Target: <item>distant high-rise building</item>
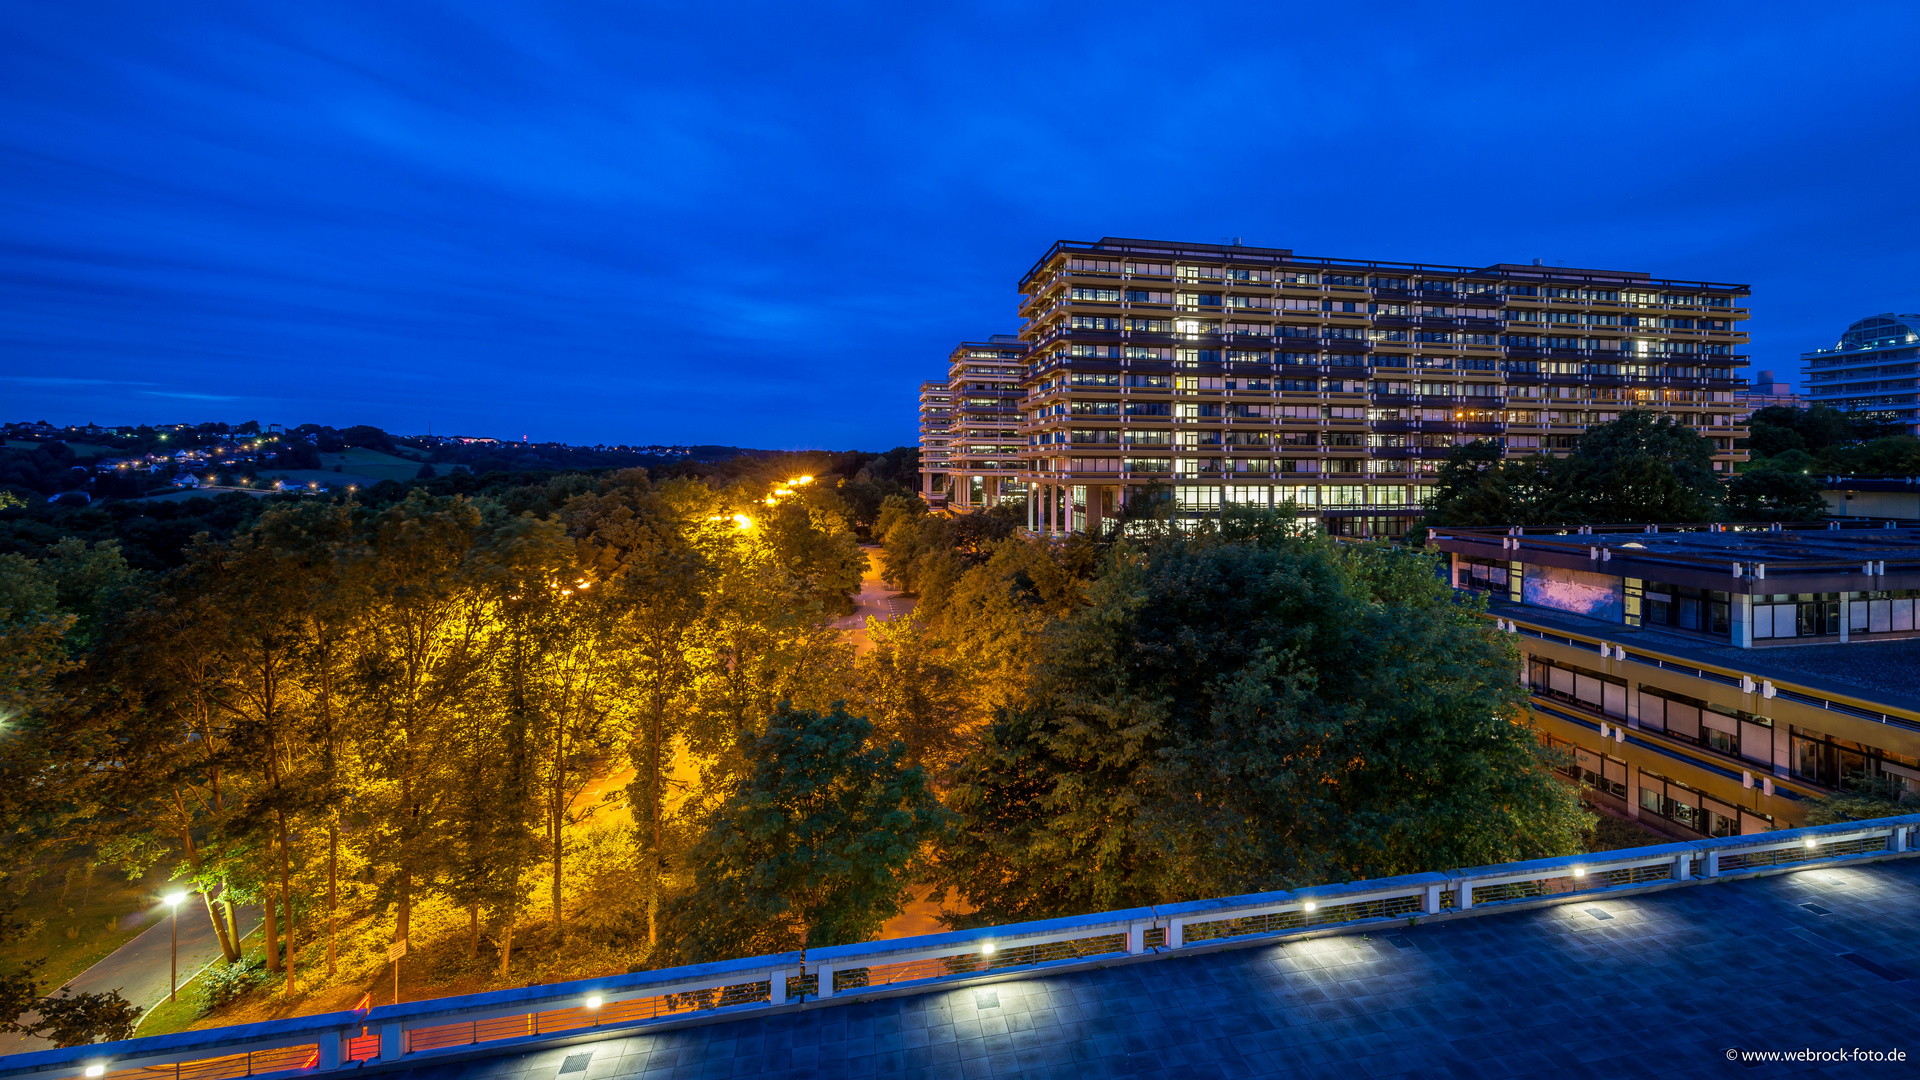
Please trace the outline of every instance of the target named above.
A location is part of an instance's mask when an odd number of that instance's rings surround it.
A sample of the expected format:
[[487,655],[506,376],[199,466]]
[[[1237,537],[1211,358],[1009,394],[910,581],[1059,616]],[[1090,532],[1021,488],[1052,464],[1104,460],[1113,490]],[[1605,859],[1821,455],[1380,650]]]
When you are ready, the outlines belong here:
[[1920,315],[1885,313],[1854,321],[1834,347],[1801,354],[1807,401],[1847,412],[1873,414],[1904,425],[1910,434],[1920,434],[1920,402],[1917,398],[1916,360],[1920,358]]
[[[1021,480],[1025,442],[1021,429],[1020,381],[1025,372],[1026,345],[1015,335],[993,335],[985,341],[962,342],[949,355],[948,376],[944,383],[922,383],[921,402],[923,495],[932,503],[963,509],[980,509],[1024,498],[1025,490]],[[942,431],[929,407],[930,397],[947,397],[948,419]],[[929,449],[943,450],[937,472],[929,462]]]
[[947,382],[930,380],[921,383],[919,395],[919,451],[920,493],[929,503],[938,505],[944,502],[948,491],[948,468],[949,434],[952,418],[951,400]]
[[1735,369],[1745,366],[1745,285],[1652,278],[1645,273],[1514,264],[1475,267],[1303,257],[1290,250],[1107,238],[1098,242],[1056,242],[1021,279],[1023,339],[1029,347],[1022,404],[1030,526],[1047,534],[1092,529],[1150,490],[1167,494],[1179,519],[1213,517],[1224,505],[1292,505],[1339,535],[1399,536],[1420,519],[1437,469],[1453,446],[1486,438],[1513,455],[1567,452],[1581,433],[1636,407],[1670,415],[1713,440],[1715,469],[1730,472],[1739,459]]

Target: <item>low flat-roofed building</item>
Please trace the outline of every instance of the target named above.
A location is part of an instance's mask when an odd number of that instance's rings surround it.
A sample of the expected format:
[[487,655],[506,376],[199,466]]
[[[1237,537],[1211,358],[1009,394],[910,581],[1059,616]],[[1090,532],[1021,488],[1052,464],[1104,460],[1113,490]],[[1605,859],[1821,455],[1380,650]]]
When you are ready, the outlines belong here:
[[1830,514],[1840,517],[1892,518],[1920,522],[1920,477],[1904,476],[1857,477],[1827,476],[1822,494],[1827,502]]
[[1452,585],[1487,596],[1487,617],[1517,636],[1536,717],[1549,737],[1574,749],[1577,772],[1601,801],[1680,837],[1730,835],[1802,823],[1807,799],[1840,790],[1851,779],[1879,777],[1920,794],[1920,636],[1913,611],[1920,602],[1920,530],[1891,521],[1863,520],[1802,525],[1597,526],[1587,529],[1434,528],[1431,543],[1448,554]]

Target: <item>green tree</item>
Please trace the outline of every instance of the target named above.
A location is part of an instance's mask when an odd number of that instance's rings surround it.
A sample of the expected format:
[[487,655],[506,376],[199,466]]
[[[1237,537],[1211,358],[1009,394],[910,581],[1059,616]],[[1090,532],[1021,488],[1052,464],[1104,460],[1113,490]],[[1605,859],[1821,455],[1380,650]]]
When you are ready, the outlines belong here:
[[1506,458],[1499,447],[1484,439],[1452,449],[1436,477],[1435,492],[1428,506],[1430,523],[1458,527],[1518,525],[1539,526],[1568,524],[1575,518],[1575,505],[1565,478],[1567,463],[1539,454],[1521,458]]
[[462,779],[453,768],[463,716],[484,684],[493,662],[487,596],[477,585],[486,566],[477,549],[483,533],[480,512],[464,499],[417,492],[359,524],[342,576],[367,601],[341,686],[350,706],[349,732],[362,771],[355,806],[369,815],[372,825],[363,835],[370,860],[386,872],[379,891],[396,910],[396,940],[408,937],[415,890],[432,888],[434,870],[443,863],[444,816]]
[[1613,422],[1593,427],[1580,437],[1575,450],[1566,461],[1565,488],[1576,501],[1580,515],[1587,523],[1672,522],[1714,521],[1719,519],[1723,488],[1712,466],[1712,442],[1672,417],[1645,410],[1630,410]]
[[923,843],[936,834],[945,816],[920,770],[904,764],[905,746],[869,747],[870,725],[838,705],[824,714],[781,704],[751,749],[751,774],[714,812],[693,852],[694,888],[666,905],[667,937],[678,959],[693,962],[868,940],[902,907],[909,895],[907,873]]
[[1534,732],[1517,719],[1522,699],[1511,645],[1457,603],[1418,552],[1375,545],[1338,546],[1323,538],[1288,538],[1257,544],[1202,538],[1115,547],[1085,606],[1048,630],[1028,695],[1003,712],[962,772],[951,802],[964,819],[940,854],[938,881],[976,905],[971,921],[1023,919],[1577,851],[1583,820],[1576,795],[1556,778]]
[[1739,473],[1733,477],[1727,488],[1728,515],[1736,521],[1820,521],[1831,512],[1821,493],[1824,485],[1820,478],[1801,473],[1790,473],[1771,468],[1760,468]]
[[1891,776],[1845,777],[1842,791],[1809,799],[1806,824],[1813,826],[1874,819],[1912,813],[1914,803],[1919,800]]
[[945,776],[970,747],[976,709],[972,685],[938,645],[924,625],[909,617],[886,620],[868,619],[866,629],[871,649],[856,661],[858,696],[863,711],[873,720],[877,739],[905,745],[907,765],[925,769],[935,777]]

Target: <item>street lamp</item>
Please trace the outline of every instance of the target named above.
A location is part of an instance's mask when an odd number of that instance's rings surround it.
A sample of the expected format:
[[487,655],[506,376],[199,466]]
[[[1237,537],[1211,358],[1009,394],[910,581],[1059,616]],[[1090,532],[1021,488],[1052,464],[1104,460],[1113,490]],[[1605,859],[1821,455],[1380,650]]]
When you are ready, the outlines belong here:
[[186,897],[185,892],[175,892],[164,897],[164,902],[168,904],[171,910],[171,933],[172,937],[170,971],[170,1003],[177,1001],[177,947],[178,943],[177,924],[178,907]]

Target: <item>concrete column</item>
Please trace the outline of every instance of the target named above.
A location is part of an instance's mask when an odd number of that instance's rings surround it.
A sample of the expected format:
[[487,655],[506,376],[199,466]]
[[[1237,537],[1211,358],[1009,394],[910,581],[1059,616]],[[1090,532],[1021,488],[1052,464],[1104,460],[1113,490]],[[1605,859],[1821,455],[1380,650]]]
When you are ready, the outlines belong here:
[[1840,634],[1840,641],[1844,644],[1850,642],[1850,592],[1841,592],[1839,606]]
[[1753,611],[1752,596],[1742,593],[1731,593],[1732,643],[1737,648],[1751,648],[1753,644]]
[[774,971],[770,979],[770,1002],[775,1005],[784,1004],[788,998],[788,979],[786,971]]
[[1457,895],[1456,910],[1464,910],[1471,908],[1472,904],[1472,886],[1470,882],[1461,881],[1457,886]]
[[1170,950],[1184,947],[1184,920],[1176,919],[1169,921],[1166,933],[1166,945]]
[[382,1024],[380,1031],[380,1061],[398,1061],[404,1054],[404,1035],[401,1023],[394,1021]]
[[1672,866],[1672,879],[1678,881],[1691,880],[1691,854],[1682,854],[1674,858]]
[[343,1030],[321,1032],[319,1036],[317,1070],[322,1071],[331,1071],[340,1068],[342,1044],[345,1034]]
[[1423,897],[1422,910],[1424,914],[1434,915],[1441,913],[1441,893],[1444,886],[1437,884],[1427,886]]
[[1151,924],[1145,923],[1134,923],[1128,928],[1126,950],[1129,955],[1137,955],[1145,952],[1145,935]]
[[1707,878],[1717,878],[1719,874],[1719,851],[1715,849],[1709,851],[1706,858],[1703,876]]
[[1626,800],[1629,817],[1635,819],[1640,818],[1639,788],[1639,770],[1637,766],[1630,764],[1627,771],[1628,790]]
[[1456,589],[1460,587],[1460,557],[1458,553],[1450,553],[1450,586]]
[[832,966],[824,964],[817,968],[818,981],[816,997],[822,999],[830,998],[833,994]]

